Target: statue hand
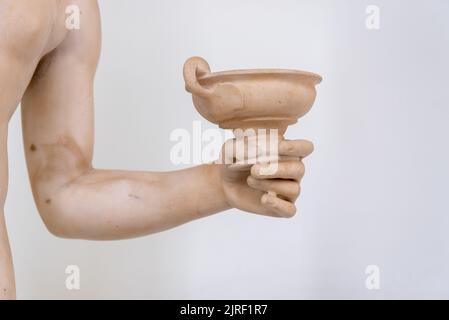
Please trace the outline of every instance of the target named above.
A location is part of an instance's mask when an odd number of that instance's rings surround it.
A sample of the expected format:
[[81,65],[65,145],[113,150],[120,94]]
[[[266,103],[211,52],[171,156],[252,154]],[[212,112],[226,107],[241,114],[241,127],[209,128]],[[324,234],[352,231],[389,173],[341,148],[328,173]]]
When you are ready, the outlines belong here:
[[228,202],[230,206],[246,211],[259,214],[277,217],[291,217],[295,215],[296,211],[295,201],[298,197],[300,193],[300,183],[305,171],[302,159],[312,153],[314,148],[311,142],[304,140],[281,140],[278,145],[279,151],[279,156],[288,156],[288,160],[281,160],[274,165],[275,170],[267,170],[268,167],[273,168],[273,163],[268,163],[264,164],[258,163],[253,165],[249,171],[239,171],[234,169],[228,165],[223,165],[221,172],[223,189]]

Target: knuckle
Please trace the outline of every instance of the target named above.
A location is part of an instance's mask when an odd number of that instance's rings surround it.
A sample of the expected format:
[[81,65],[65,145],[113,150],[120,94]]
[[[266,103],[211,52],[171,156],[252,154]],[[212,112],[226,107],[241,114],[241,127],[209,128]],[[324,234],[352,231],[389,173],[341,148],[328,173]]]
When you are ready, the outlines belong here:
[[260,165],[256,164],[252,166],[251,169],[250,174],[251,172],[251,176],[256,177],[260,176],[259,175],[260,167]]
[[282,154],[292,155],[298,153],[299,148],[297,141],[288,140],[284,140],[280,142],[279,147],[279,152]]
[[251,176],[248,176],[247,179],[247,184],[251,187],[257,187],[259,185],[258,180]]
[[294,153],[296,150],[296,146],[292,143],[286,143],[286,149],[285,147],[286,152],[290,153]]
[[282,172],[282,166],[281,166],[277,163],[270,163],[266,164],[258,164],[256,168],[254,169],[256,174],[252,174],[256,177],[261,179],[268,178],[272,177],[276,175],[280,172]]

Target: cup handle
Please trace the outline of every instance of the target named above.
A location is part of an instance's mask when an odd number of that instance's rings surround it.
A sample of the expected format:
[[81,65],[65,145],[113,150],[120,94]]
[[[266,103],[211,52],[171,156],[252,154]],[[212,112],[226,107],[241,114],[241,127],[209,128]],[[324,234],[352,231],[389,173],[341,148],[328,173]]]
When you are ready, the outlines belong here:
[[211,72],[209,64],[201,57],[190,57],[185,63],[183,69],[183,74],[185,82],[185,87],[187,91],[193,94],[204,98],[208,97],[212,94],[212,90],[204,88],[198,81],[198,77],[208,74]]

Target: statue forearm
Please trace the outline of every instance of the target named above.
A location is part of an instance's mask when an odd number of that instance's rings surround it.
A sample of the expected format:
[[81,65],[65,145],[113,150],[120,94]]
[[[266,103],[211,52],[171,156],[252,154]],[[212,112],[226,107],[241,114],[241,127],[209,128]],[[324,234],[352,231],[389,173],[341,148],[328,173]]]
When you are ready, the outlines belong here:
[[227,204],[221,187],[219,165],[203,165],[196,167],[178,171],[157,173],[149,172],[116,171],[91,169],[70,182],[58,187],[52,186],[50,180],[39,183],[35,194],[40,213],[49,229],[57,236],[72,238],[79,238],[95,240],[108,240],[130,238],[149,234],[165,230],[179,225],[230,208]]

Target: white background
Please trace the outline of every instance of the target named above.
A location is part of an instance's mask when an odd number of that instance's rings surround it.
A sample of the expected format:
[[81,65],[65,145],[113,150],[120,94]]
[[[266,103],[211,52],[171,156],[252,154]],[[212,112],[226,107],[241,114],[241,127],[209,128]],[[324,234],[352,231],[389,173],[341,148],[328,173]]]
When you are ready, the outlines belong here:
[[[48,233],[39,217],[33,202],[26,172],[20,129],[20,113],[16,113],[10,125],[9,147],[10,185],[6,210],[15,263],[18,298],[178,298],[261,298],[265,299],[340,298],[449,298],[449,206],[448,202],[449,158],[448,146],[449,2],[445,0],[421,1],[313,1],[281,0],[261,1],[109,0],[100,2],[103,24],[103,52],[96,80],[96,141],[94,166],[103,168],[172,170],[181,168],[170,163],[170,132],[177,128],[191,129],[193,120],[202,120],[204,128],[214,127],[199,117],[184,89],[181,66],[191,55],[200,55],[208,60],[213,70],[268,67],[303,69],[321,74],[324,79],[318,90],[318,96],[312,111],[286,133],[288,138],[306,138],[315,142],[316,152],[306,160],[306,172],[297,216],[290,220],[277,220],[232,210],[158,234],[134,240],[101,243],[58,239]],[[81,291],[68,291],[65,287],[65,268],[72,263],[81,267]],[[365,288],[365,267],[372,264],[379,265],[381,272],[381,290],[371,291]],[[380,30],[370,31],[365,26],[366,6],[371,4],[380,6]]]

